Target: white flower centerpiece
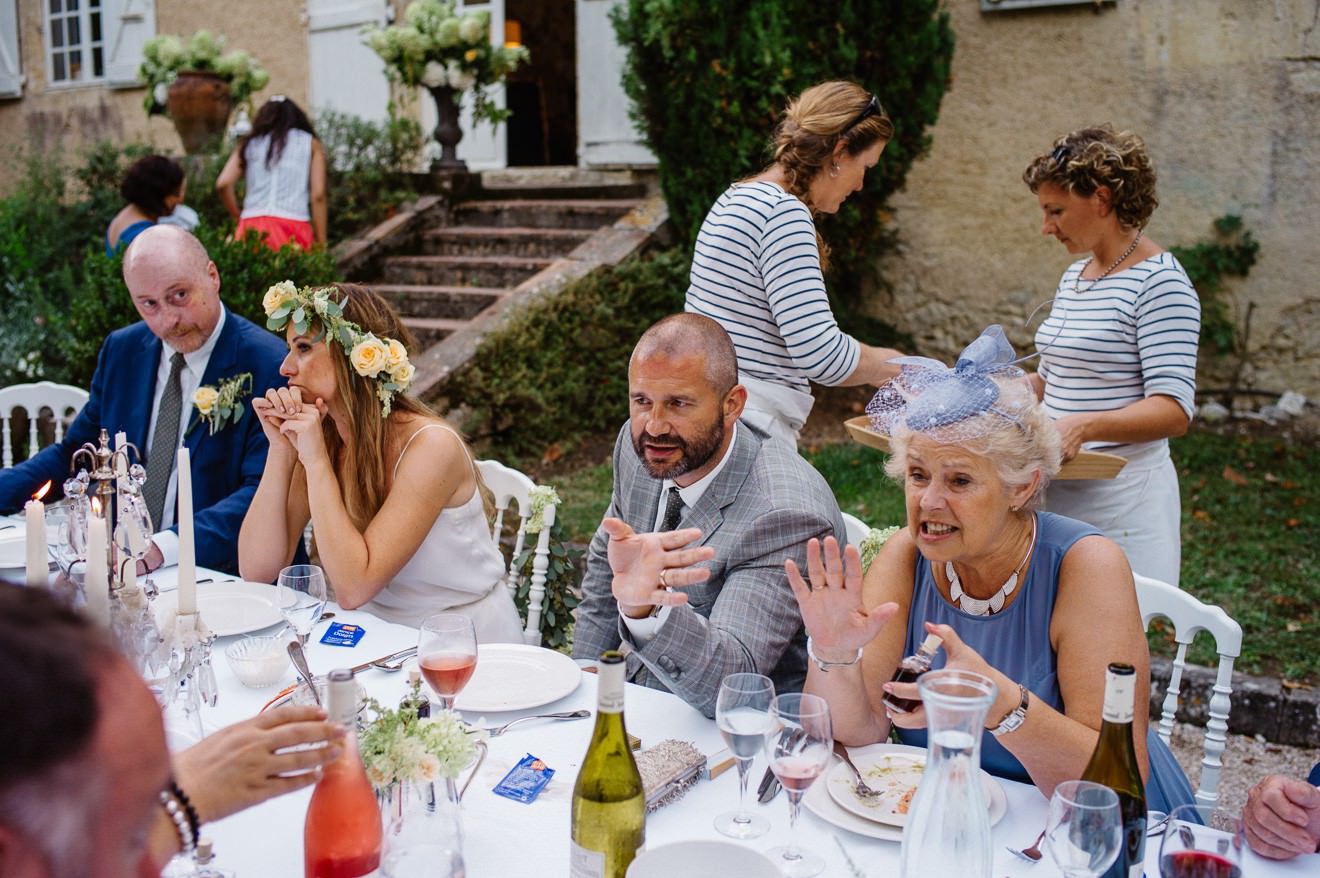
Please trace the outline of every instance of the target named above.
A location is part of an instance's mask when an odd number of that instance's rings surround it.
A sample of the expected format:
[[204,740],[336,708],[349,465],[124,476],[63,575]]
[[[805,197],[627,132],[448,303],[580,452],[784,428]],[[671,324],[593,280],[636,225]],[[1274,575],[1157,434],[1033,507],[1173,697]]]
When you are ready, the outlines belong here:
[[436,169],[465,170],[466,164],[457,159],[455,148],[463,135],[458,123],[458,100],[464,92],[472,92],[473,120],[497,124],[510,116],[510,111],[497,105],[486,92],[487,87],[502,82],[507,75],[530,58],[525,46],[493,45],[490,36],[490,15],[485,11],[458,14],[449,0],[415,0],[406,7],[403,24],[371,29],[366,32],[366,44],[384,60],[387,77],[405,86],[427,88],[435,99],[439,118],[435,138],[442,148],[442,154],[435,164]]

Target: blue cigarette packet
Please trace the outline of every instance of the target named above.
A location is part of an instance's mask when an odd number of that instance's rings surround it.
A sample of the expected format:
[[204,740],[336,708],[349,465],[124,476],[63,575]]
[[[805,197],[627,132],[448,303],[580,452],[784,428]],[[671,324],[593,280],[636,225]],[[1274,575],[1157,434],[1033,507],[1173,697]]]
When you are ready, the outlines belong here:
[[524,803],[531,803],[549,782],[555,773],[553,769],[549,768],[543,761],[529,753],[515,765],[493,789],[496,794]]
[[320,640],[322,644],[353,647],[361,640],[366,630],[362,626],[337,622],[333,622]]

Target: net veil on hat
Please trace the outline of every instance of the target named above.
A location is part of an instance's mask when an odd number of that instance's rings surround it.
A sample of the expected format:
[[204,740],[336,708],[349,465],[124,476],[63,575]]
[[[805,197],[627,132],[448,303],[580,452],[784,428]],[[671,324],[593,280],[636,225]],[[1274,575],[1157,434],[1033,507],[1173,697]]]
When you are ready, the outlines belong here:
[[873,430],[891,437],[899,427],[932,435],[939,442],[952,443],[974,439],[998,427],[997,418],[977,417],[990,414],[1022,426],[1021,416],[1035,401],[1032,393],[1005,394],[1001,383],[1021,379],[1024,375],[1001,326],[996,324],[988,327],[962,351],[953,369],[934,359],[922,357],[901,357],[891,361],[901,366],[900,374],[880,387],[866,409]]

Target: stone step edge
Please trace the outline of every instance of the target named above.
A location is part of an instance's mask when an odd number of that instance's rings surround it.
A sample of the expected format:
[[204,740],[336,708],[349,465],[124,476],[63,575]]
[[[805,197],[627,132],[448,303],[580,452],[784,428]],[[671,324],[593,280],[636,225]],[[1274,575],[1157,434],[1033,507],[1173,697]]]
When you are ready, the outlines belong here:
[[[1229,733],[1257,736],[1274,743],[1314,748],[1320,746],[1320,688],[1286,685],[1279,679],[1247,675],[1235,671],[1232,678],[1231,704],[1228,725]],[[1183,672],[1177,720],[1204,727],[1208,719],[1208,711],[1217,672],[1215,668],[1187,664]],[[1151,656],[1151,717],[1157,716],[1172,672],[1173,662],[1168,658]]]
[[516,268],[541,269],[555,261],[555,257],[546,257],[495,255],[484,256],[478,255],[452,256],[448,255],[411,254],[384,256],[384,262],[396,264],[465,267],[512,267]]

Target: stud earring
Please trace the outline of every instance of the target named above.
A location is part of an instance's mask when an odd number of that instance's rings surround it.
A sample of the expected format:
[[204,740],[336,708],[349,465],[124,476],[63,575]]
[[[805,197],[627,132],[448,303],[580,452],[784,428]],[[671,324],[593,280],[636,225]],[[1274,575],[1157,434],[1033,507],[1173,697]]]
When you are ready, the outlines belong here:
[[832,166],[830,172],[830,176],[833,178],[837,178],[840,170],[839,166],[836,161]]

